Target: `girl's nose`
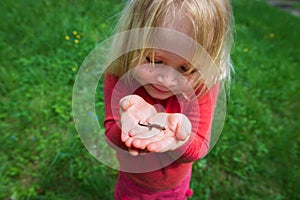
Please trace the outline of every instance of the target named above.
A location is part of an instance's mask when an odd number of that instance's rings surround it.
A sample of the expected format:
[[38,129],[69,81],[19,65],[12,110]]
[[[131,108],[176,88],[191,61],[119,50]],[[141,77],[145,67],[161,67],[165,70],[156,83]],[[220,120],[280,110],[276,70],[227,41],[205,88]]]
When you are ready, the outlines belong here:
[[161,85],[162,85],[168,88],[171,88],[177,85],[177,75],[175,70],[168,70],[167,72],[163,72],[159,74],[158,73],[157,80]]

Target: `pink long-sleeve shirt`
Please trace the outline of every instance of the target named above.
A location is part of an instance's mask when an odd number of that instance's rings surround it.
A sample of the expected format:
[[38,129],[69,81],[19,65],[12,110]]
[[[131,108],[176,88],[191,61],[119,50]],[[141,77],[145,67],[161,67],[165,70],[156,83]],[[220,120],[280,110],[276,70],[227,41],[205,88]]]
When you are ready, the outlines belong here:
[[[192,167],[193,162],[205,156],[209,149],[210,133],[215,104],[217,100],[219,89],[219,83],[212,87],[206,94],[202,95],[197,99],[192,101],[184,99],[182,95],[173,96],[163,100],[154,99],[147,93],[145,89],[141,86],[133,79],[130,85],[124,80],[110,74],[106,74],[104,80],[104,96],[106,117],[104,122],[105,132],[107,140],[112,147],[116,149],[116,153],[120,164],[120,170],[125,172],[129,179],[144,187],[155,191],[159,191],[173,188],[180,184]],[[192,123],[192,132],[188,141],[181,147],[173,151],[162,153],[147,153],[146,155],[132,156],[128,153],[128,149],[121,140],[120,110],[119,101],[125,96],[134,94],[138,95],[151,105],[159,105],[157,112],[176,113],[181,113],[186,115]]]

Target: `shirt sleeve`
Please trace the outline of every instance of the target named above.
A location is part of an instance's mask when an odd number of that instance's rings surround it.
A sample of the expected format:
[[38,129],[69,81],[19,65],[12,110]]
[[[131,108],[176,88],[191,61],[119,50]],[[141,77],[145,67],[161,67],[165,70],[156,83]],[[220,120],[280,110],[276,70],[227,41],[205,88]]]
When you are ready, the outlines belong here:
[[211,89],[202,96],[197,99],[194,104],[191,104],[190,109],[186,114],[191,122],[192,126],[192,132],[190,137],[186,144],[181,147],[170,153],[174,153],[174,155],[180,155],[177,161],[185,163],[188,162],[192,162],[200,159],[204,157],[208,153],[210,141],[212,121],[217,100],[219,92],[219,83],[214,85]]
[[115,89],[119,79],[115,76],[114,75],[106,74],[104,78],[104,86],[103,88],[104,92],[105,114],[104,126],[105,130],[106,139],[107,141],[113,148],[118,149],[120,148],[126,150],[128,149],[125,145],[121,140],[121,133],[120,116],[119,109],[120,111],[119,103],[120,99],[125,96],[126,92],[125,93],[126,89],[125,87],[121,89]]

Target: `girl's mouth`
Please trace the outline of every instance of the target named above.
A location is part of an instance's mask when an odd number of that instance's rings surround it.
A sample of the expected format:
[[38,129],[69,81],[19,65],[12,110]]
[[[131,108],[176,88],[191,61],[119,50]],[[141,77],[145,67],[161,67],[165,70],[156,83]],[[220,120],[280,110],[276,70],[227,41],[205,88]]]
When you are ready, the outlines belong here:
[[149,84],[151,88],[160,93],[166,93],[170,92],[167,88],[160,86],[152,84]]

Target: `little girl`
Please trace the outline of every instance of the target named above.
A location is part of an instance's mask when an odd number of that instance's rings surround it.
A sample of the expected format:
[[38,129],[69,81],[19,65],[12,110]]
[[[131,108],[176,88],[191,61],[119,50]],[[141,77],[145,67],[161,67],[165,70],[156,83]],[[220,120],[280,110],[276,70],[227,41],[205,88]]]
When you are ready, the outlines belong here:
[[138,199],[185,199],[191,196],[190,182],[193,162],[202,158],[208,153],[211,136],[211,128],[215,105],[218,97],[220,81],[224,80],[229,77],[230,67],[230,50],[232,41],[231,20],[232,21],[230,0],[128,0],[120,18],[118,26],[118,32],[128,31],[124,36],[115,41],[112,45],[112,54],[121,54],[106,70],[104,81],[104,92],[106,117],[104,123],[107,141],[115,149],[120,166],[118,179],[115,187],[114,198],[118,200],[125,199],[133,200]]

